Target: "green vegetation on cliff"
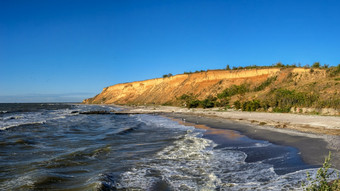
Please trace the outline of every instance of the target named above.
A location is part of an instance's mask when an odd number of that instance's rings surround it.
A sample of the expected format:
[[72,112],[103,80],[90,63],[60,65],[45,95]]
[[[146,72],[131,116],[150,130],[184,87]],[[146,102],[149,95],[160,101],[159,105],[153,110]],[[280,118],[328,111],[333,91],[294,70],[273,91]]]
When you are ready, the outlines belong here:
[[[330,68],[326,65],[320,69],[321,67],[319,62],[315,62],[310,69],[310,74],[303,74],[293,73],[289,70],[284,70],[286,75],[281,75],[280,80],[279,80],[277,75],[269,77],[261,83],[257,85],[251,82],[245,83],[239,85],[233,84],[214,96],[210,95],[206,98],[201,100],[197,98],[198,95],[189,94],[184,94],[179,99],[181,104],[189,108],[194,108],[198,107],[205,108],[218,107],[233,108],[244,111],[266,111],[268,110],[276,112],[290,112],[293,108],[297,113],[296,108],[329,108],[340,109],[340,92],[338,78],[340,71],[340,65]],[[324,70],[326,70],[326,76],[322,79],[319,78],[320,74],[319,73]],[[296,66],[285,66],[278,62],[274,67],[283,67],[288,68]],[[257,66],[251,66],[252,69]],[[314,76],[315,78],[309,78]]]

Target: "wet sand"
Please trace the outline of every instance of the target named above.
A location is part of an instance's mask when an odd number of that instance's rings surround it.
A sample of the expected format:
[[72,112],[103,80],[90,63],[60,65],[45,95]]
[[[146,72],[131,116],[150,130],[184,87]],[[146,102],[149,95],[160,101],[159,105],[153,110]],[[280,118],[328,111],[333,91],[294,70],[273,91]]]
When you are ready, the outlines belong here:
[[168,113],[163,116],[182,120],[186,122],[204,125],[216,129],[224,129],[233,130],[252,139],[259,140],[264,140],[274,144],[293,147],[298,149],[301,157],[304,162],[311,165],[320,166],[323,162],[329,151],[331,151],[333,156],[332,159],[332,163],[336,169],[340,169],[340,162],[339,157],[335,157],[339,154],[336,150],[328,148],[328,143],[323,135],[315,135],[306,133],[288,132],[289,131],[283,132],[278,131],[274,128],[268,129],[269,127],[265,129],[257,126],[245,124],[240,123],[216,117],[199,116],[190,114],[178,113]]

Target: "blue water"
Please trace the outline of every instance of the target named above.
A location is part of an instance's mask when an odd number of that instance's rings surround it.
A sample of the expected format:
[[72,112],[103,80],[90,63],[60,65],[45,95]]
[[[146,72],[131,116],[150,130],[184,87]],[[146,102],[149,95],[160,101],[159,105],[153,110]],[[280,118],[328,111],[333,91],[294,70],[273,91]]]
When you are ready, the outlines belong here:
[[[111,106],[63,104],[0,104],[0,190],[219,190],[250,190],[257,189],[264,190],[301,189],[301,184],[306,178],[306,166],[301,167],[301,162],[295,163],[291,156],[298,152],[295,148],[278,146],[265,141],[257,140],[252,140],[242,135],[228,139],[228,135],[221,141],[218,135],[209,134],[212,130],[200,129],[193,126],[183,125],[165,117],[154,115],[117,115],[113,114],[101,115],[91,115],[79,114],[85,111],[110,111],[119,109]],[[238,134],[238,132],[225,130],[224,134]],[[312,174],[316,169],[308,169]],[[272,154],[276,149],[278,154]],[[285,164],[286,160],[290,165]]]

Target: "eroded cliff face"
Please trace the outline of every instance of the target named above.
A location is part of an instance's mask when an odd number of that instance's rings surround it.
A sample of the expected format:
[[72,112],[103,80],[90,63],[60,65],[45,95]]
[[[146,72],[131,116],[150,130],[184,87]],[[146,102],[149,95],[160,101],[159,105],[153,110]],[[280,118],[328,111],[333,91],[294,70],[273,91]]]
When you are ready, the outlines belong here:
[[[195,95],[200,99],[204,99],[210,95],[215,96],[226,88],[234,84],[239,85],[244,83],[255,84],[259,84],[266,80],[269,77],[282,73],[279,68],[270,68],[268,69],[231,70],[215,70],[204,72],[189,74],[182,74],[164,78],[160,78],[121,84],[117,84],[103,89],[103,91],[95,97],[84,100],[83,103],[90,104],[112,104],[110,103],[119,104],[163,104],[176,102],[177,98],[184,94],[191,94]],[[299,72],[307,72],[302,69],[304,71],[296,71]]]

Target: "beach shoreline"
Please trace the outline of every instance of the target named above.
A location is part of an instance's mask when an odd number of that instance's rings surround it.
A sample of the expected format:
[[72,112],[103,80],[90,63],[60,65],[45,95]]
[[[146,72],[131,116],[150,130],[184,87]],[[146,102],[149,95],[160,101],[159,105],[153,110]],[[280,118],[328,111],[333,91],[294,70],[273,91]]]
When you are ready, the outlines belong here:
[[137,107],[123,106],[117,106],[122,109],[120,113],[158,114],[166,117],[196,124],[201,124],[213,128],[235,130],[252,139],[261,140],[265,140],[275,144],[293,147],[299,149],[302,160],[308,164],[318,166],[322,165],[326,156],[331,152],[332,154],[332,164],[335,169],[340,169],[340,121],[340,117],[332,116],[322,116],[306,115],[292,114],[272,113],[250,112],[228,111],[219,111],[215,109],[191,109],[168,106],[141,106]]

